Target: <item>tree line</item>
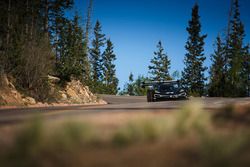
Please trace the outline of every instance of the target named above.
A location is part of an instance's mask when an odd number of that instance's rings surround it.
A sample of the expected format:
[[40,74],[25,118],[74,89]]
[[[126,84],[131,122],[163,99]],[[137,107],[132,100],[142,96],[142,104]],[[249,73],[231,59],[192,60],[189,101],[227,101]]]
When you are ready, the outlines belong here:
[[[138,86],[138,82],[151,80],[158,81],[170,80],[180,78],[183,87],[185,88],[189,95],[196,96],[202,96],[204,95],[226,97],[244,97],[250,95],[250,63],[249,44],[244,44],[244,39],[245,35],[244,26],[240,18],[239,0],[232,0],[230,17],[226,32],[223,39],[221,34],[216,39],[214,52],[211,56],[212,64],[210,68],[207,67],[203,64],[206,59],[204,52],[205,39],[208,35],[200,33],[202,26],[200,21],[199,10],[199,5],[196,3],[192,9],[191,20],[189,20],[188,25],[186,29],[189,35],[185,46],[186,52],[184,59],[184,68],[180,75],[177,71],[171,76],[169,71],[171,66],[171,62],[168,56],[165,52],[161,41],[158,42],[157,47],[157,51],[155,52],[148,68],[150,77],[139,76],[135,81],[131,79],[131,73],[129,82],[125,86],[121,94],[140,95],[145,95],[145,91],[135,91]],[[204,73],[209,69],[209,77],[207,78]]]
[[[71,10],[74,4],[74,0],[4,0],[0,2],[1,9],[0,14],[1,25],[0,30],[0,71],[7,74],[12,77],[13,82],[18,89],[40,100],[46,100],[48,96],[48,75],[58,76],[62,83],[75,79],[82,81],[84,84],[89,86],[94,93],[100,93],[117,94],[118,80],[116,76],[116,67],[114,63],[116,56],[114,52],[114,46],[111,39],[106,39],[105,35],[102,31],[101,23],[97,21],[93,30],[92,27],[92,18],[93,4],[92,0],[89,1],[85,17],[80,16],[76,11],[71,19],[65,13]],[[90,34],[93,34],[94,39],[90,42]]]
[[212,65],[210,69],[210,75],[209,94],[212,96],[236,96],[234,97],[241,96],[249,96],[250,80],[250,63],[249,44],[244,44],[245,33],[244,26],[240,18],[239,2],[238,0],[234,0],[231,9],[231,19],[229,20],[227,32],[224,39],[219,35],[216,41],[214,54],[211,57],[212,61],[213,61]]
[[[49,91],[48,75],[58,76],[62,83],[75,79],[82,81],[87,86],[95,93],[117,94],[118,90],[118,80],[116,73],[114,46],[113,42],[102,31],[102,27],[100,21],[96,21],[94,28],[92,28],[92,21],[93,1],[89,0],[88,6],[84,17],[80,16],[76,11],[71,19],[65,13],[72,9],[74,2],[73,0],[2,0],[0,3],[1,8],[0,13],[1,24],[0,29],[0,74],[5,73],[12,77],[12,80],[18,89],[40,100],[44,100],[48,98]],[[129,83],[126,84],[124,89],[120,94],[125,94],[138,95],[145,94],[145,90],[139,88],[140,83],[146,80],[167,80],[180,78],[183,86],[190,95],[199,96],[204,95],[230,97],[237,96],[248,96],[250,87],[249,82],[250,65],[249,44],[244,44],[244,39],[245,35],[244,26],[240,18],[239,0],[232,0],[231,12],[229,21],[227,27],[227,32],[219,35],[216,40],[214,52],[211,56],[212,64],[210,68],[204,67],[204,62],[206,58],[204,51],[205,40],[207,35],[201,33],[201,27],[199,12],[199,7],[196,2],[192,10],[192,16],[188,23],[187,31],[189,35],[185,46],[186,52],[184,59],[185,66],[181,74],[176,71],[171,75],[169,71],[171,66],[171,62],[165,50],[161,41],[158,42],[156,50],[148,68],[150,77],[139,76],[136,80],[131,73]],[[208,69],[210,75],[207,79],[205,73]],[[90,35],[94,38],[90,41]]]

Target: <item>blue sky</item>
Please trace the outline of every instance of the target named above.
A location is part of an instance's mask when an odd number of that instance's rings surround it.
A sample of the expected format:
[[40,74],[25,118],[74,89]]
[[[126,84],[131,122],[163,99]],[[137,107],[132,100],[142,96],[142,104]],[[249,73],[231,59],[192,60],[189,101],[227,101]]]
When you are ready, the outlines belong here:
[[[184,47],[188,36],[186,29],[188,21],[191,17],[191,10],[195,2],[198,1],[200,8],[200,12],[202,27],[202,33],[206,33],[208,36],[206,39],[205,52],[207,59],[205,63],[206,67],[210,65],[210,56],[213,52],[213,44],[218,33],[223,33],[226,29],[230,0],[94,0],[92,25],[93,27],[97,19],[101,22],[104,34],[113,41],[117,58],[116,64],[117,68],[117,75],[120,81],[119,86],[122,88],[126,81],[127,82],[129,73],[131,72],[136,76],[140,74],[147,76],[148,74],[148,67],[150,60],[153,56],[153,53],[156,49],[156,45],[159,40],[161,40],[168,55],[171,60],[171,72],[176,70],[180,71],[184,68],[183,60],[186,52]],[[241,12],[241,18],[245,26],[245,30],[247,35],[245,39],[246,44],[250,42],[250,0],[240,0]],[[87,0],[75,0],[75,5],[72,11],[76,10],[82,15],[86,14]]]

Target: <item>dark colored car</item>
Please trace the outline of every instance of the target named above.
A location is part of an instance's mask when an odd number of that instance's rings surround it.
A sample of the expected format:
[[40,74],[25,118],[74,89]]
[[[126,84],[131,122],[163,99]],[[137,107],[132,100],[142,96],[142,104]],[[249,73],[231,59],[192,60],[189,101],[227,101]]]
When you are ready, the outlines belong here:
[[148,87],[147,94],[147,101],[149,102],[153,102],[166,99],[187,99],[187,94],[183,88],[182,87],[179,81],[154,81],[152,82],[147,82],[142,84],[142,87]]

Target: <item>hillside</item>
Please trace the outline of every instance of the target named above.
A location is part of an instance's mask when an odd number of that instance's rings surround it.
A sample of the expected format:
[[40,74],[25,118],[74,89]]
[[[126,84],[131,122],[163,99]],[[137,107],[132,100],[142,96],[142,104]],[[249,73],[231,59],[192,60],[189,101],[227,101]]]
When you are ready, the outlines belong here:
[[74,80],[65,84],[64,86],[60,86],[57,82],[61,79],[55,77],[49,76],[50,94],[51,98],[46,102],[42,102],[44,103],[38,101],[32,97],[27,96],[25,92],[21,92],[17,90],[13,83],[9,81],[8,77],[4,74],[1,78],[0,89],[0,106],[22,106],[38,105],[40,106],[45,105],[78,104],[106,104],[106,102],[99,98],[90,91],[88,87],[83,85],[80,81]]

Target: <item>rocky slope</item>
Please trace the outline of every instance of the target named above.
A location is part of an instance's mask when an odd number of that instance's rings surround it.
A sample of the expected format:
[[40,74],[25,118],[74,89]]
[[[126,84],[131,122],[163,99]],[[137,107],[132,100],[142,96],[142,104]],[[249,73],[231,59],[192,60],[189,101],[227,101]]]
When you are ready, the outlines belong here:
[[58,103],[73,104],[89,104],[91,103],[106,104],[106,102],[99,98],[90,91],[88,87],[83,85],[80,81],[74,80],[70,81],[72,82],[68,82],[64,88],[58,91],[57,100]]
[[83,85],[80,81],[72,80],[73,81],[66,83],[65,87],[59,87],[57,83],[61,80],[60,79],[55,77],[49,76],[50,87],[50,91],[54,96],[54,100],[55,101],[50,104],[45,103],[37,102],[34,98],[25,96],[18,92],[15,87],[8,79],[6,75],[2,75],[0,79],[0,106],[13,106],[32,105],[36,105],[40,106],[47,105],[52,105],[73,104],[106,104],[106,102],[99,98],[90,91],[88,87]]
[[9,81],[6,75],[2,75],[0,78],[0,106],[3,105],[24,105],[24,102],[21,95],[16,89],[14,85],[10,82]]

